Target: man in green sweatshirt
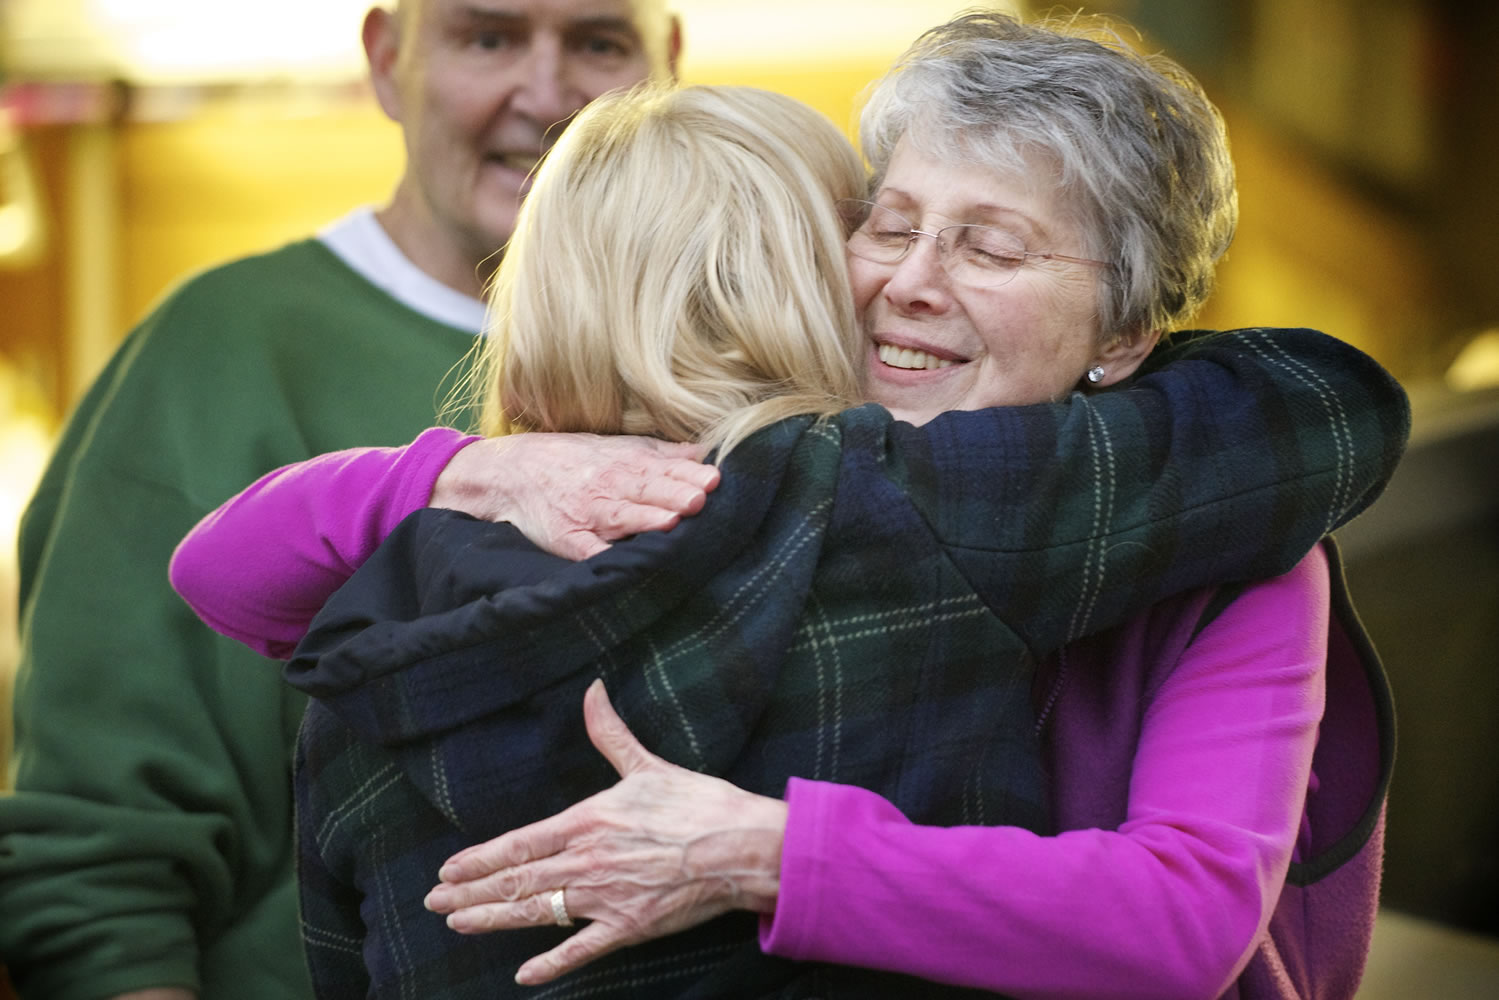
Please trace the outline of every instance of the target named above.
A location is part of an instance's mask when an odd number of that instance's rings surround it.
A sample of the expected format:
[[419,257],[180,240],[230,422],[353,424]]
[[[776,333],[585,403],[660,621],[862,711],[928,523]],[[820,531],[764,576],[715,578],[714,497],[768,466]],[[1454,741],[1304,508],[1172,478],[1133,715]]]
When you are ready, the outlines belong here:
[[405,135],[407,167],[387,206],[356,211],[309,239],[204,272],[175,289],[132,331],[77,408],[23,522],[20,544],[23,651],[17,686],[13,792],[0,799],[0,958],[25,999],[272,1000],[310,995],[296,920],[289,761],[303,704],[270,664],[203,626],[169,588],[166,565],[177,542],[204,514],[266,470],[320,453],[355,445],[404,443],[436,420],[444,378],[470,349],[483,321],[482,290],[510,233],[530,170],[572,114],[607,90],[674,73],[680,35],[660,0],[402,0],[396,11],[372,10],[362,27],[376,97]]

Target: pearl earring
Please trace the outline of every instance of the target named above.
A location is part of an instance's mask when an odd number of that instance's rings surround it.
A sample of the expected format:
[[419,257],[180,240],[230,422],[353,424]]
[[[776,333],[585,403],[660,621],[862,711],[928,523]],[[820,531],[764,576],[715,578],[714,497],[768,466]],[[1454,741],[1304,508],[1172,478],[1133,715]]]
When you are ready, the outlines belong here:
[[1090,383],[1096,384],[1102,381],[1105,376],[1105,370],[1102,366],[1096,365],[1087,370],[1086,377]]

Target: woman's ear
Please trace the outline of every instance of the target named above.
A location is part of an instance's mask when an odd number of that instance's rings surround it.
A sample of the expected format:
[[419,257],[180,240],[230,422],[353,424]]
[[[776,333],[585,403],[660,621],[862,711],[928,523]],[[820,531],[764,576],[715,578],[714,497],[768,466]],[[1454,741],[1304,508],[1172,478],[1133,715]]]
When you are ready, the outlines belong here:
[[1095,382],[1089,377],[1087,381],[1090,388],[1103,388],[1114,384],[1132,375],[1154,348],[1160,338],[1161,332],[1157,330],[1121,334],[1097,352],[1094,364],[1103,370],[1103,375]]

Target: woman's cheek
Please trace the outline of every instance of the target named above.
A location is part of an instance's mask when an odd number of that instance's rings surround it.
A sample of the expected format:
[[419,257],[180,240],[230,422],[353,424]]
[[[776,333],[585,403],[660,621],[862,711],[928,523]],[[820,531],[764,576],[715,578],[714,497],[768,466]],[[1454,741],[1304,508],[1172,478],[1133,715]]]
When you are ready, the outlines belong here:
[[889,273],[888,267],[877,265],[848,253],[847,260],[849,277],[855,308],[860,317],[879,294]]

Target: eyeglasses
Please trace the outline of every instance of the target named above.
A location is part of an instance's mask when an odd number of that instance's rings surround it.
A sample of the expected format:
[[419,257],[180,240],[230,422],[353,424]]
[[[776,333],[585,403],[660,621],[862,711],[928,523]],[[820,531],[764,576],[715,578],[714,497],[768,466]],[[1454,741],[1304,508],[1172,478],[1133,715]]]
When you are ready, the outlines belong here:
[[872,262],[894,264],[905,258],[919,235],[935,239],[941,264],[954,281],[974,287],[993,287],[1007,283],[1031,260],[1049,260],[1108,268],[1107,262],[1052,253],[1030,252],[1016,234],[988,226],[963,224],[944,227],[936,232],[921,231],[902,215],[872,202],[844,199],[837,202],[838,211],[851,231],[846,245],[850,253]]

